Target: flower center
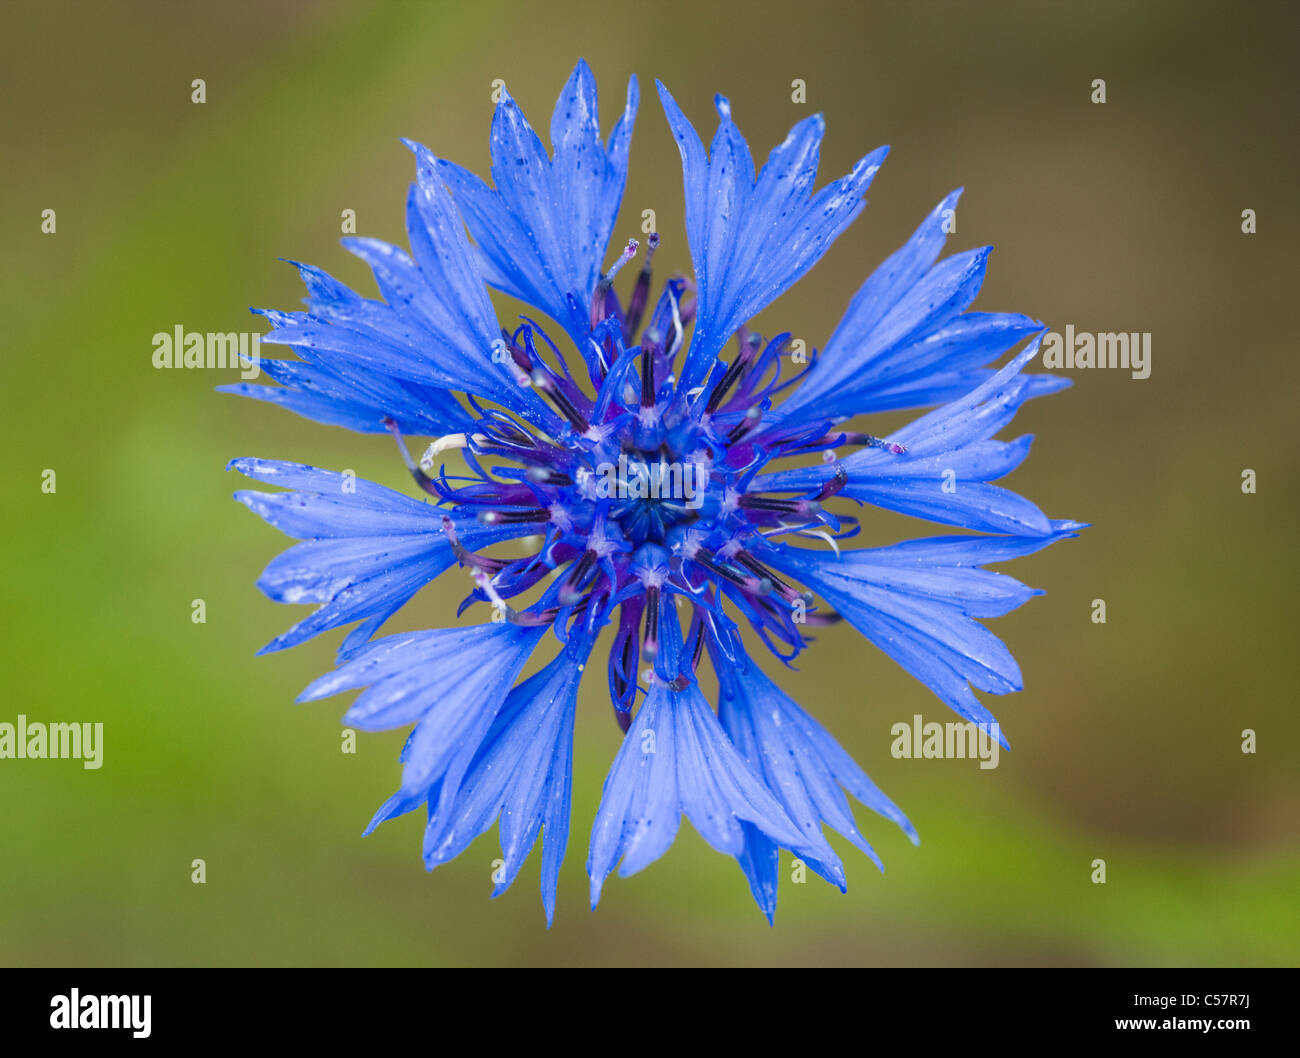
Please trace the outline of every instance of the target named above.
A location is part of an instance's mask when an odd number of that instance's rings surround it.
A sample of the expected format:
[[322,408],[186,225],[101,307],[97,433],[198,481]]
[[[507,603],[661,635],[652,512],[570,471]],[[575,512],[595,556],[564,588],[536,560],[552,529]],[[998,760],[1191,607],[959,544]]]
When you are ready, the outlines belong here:
[[[684,390],[673,368],[696,309],[689,282],[673,277],[651,310],[649,261],[659,241],[655,235],[627,306],[613,293],[612,278],[638,249],[633,241],[599,283],[590,301],[587,340],[576,347],[582,361],[570,361],[533,320],[502,334],[501,348],[519,385],[531,387],[552,410],[551,420],[527,421],[483,409],[473,432],[444,437],[431,446],[421,467],[411,461],[394,423],[388,422],[418,484],[441,503],[490,527],[536,526],[543,539],[517,560],[484,556],[462,546],[450,517],[441,524],[460,563],[472,572],[477,588],[465,601],[489,601],[515,622],[584,621],[591,632],[618,609],[619,636],[610,660],[610,685],[621,724],[627,725],[642,663],[652,663],[658,678],[675,683],[699,662],[704,624],[722,620],[722,599],[730,598],[779,657],[793,657],[803,647],[803,624],[825,623],[834,616],[808,614],[811,597],[784,581],[761,560],[768,536],[852,534],[857,519],[827,513],[821,505],[844,485],[844,474],[801,496],[784,497],[751,490],[751,481],[770,459],[809,454],[842,445],[895,446],[868,436],[830,430],[830,423],[765,422],[773,398],[781,389],[782,357],[789,335],[768,340],[741,327],[734,357],[716,366],[703,385]],[[454,477],[433,467],[440,452],[460,449],[470,476]],[[505,603],[536,586],[543,592],[537,603],[518,612]],[[683,627],[671,619],[683,598],[689,618]],[[585,366],[590,389],[574,377]]]
[[653,453],[634,450],[620,453],[617,463],[603,463],[598,468],[597,495],[612,500],[610,514],[634,547],[646,542],[664,544],[669,529],[697,519],[709,489],[711,467],[704,462],[673,458],[665,451]]

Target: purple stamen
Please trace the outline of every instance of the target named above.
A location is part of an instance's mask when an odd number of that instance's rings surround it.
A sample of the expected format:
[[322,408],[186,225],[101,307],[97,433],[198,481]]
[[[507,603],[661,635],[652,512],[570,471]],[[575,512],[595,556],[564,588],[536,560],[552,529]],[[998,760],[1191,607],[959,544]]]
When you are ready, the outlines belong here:
[[734,444],[758,425],[762,417],[762,410],[756,406],[748,409],[742,419],[732,430],[726,438],[728,444]]
[[593,331],[609,314],[609,306],[608,296],[611,291],[614,279],[623,266],[634,257],[639,245],[635,239],[629,240],[624,250],[609,271],[601,277],[592,295],[590,306],[590,326]]
[[560,589],[559,598],[562,605],[569,606],[577,602],[581,597],[581,589],[584,581],[597,560],[597,554],[594,550],[588,549],[582,555],[571,567],[565,583]]
[[548,397],[560,412],[570,423],[578,433],[585,433],[589,427],[588,421],[551,377],[539,369],[532,374],[533,383],[537,391]]
[[450,517],[444,516],[441,523],[444,532],[453,551],[461,565],[490,575],[498,573],[510,563],[506,561],[478,555],[466,549],[459,539],[452,521]]
[[385,417],[381,422],[394,438],[400,453],[408,470],[415,481],[420,488],[431,495],[441,498],[436,482],[431,478],[414,462],[406,446],[397,423],[391,417]]
[[658,345],[648,335],[643,338],[641,345],[641,407],[646,408],[652,407],[656,404],[655,361],[660,352]]
[[551,512],[547,509],[537,509],[509,510],[488,510],[478,512],[477,517],[480,523],[489,526],[511,524],[521,524],[531,522],[548,522],[551,518]]
[[623,328],[624,343],[630,343],[638,331],[648,300],[651,285],[653,257],[661,239],[656,231],[649,234],[646,255],[626,311]]
[[711,394],[706,407],[706,413],[711,414],[718,408],[730,389],[748,368],[757,352],[760,341],[748,340],[742,344],[741,351],[728,367]]
[[645,593],[646,600],[644,628],[644,636],[641,649],[642,654],[648,662],[653,661],[658,652],[658,635],[660,600],[660,590],[657,586],[651,585],[646,588]]

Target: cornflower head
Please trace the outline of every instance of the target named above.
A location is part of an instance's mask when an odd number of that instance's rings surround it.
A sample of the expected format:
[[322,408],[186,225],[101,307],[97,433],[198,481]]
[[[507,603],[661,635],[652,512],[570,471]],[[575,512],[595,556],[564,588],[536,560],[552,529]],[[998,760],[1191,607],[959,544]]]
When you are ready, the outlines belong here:
[[[749,654],[755,643],[790,664],[819,626],[843,619],[964,717],[1005,741],[975,689],[999,695],[1022,688],[1021,673],[1006,647],[977,620],[1011,611],[1036,592],[984,566],[1033,552],[1080,529],[993,484],[1027,456],[1030,439],[994,440],[1023,402],[1065,382],[1024,373],[1043,327],[1028,316],[968,311],[984,277],[989,247],[938,259],[958,192],[949,195],[859,289],[818,355],[807,356],[788,334],[760,335],[749,322],[811,268],[858,214],[887,148],[870,152],[846,175],[814,191],[823,120],[802,119],[757,171],[724,97],[708,150],[664,86],[658,92],[682,159],[692,276],[654,277],[658,233],[608,249],[624,190],[639,91],[631,78],[621,118],[602,141],[593,73],[580,61],[554,107],[550,153],[504,89],[491,124],[492,186],[419,144],[406,213],[410,252],[370,238],[343,240],[372,270],[380,299],[364,298],[316,267],[297,265],[308,292],[306,312],[261,311],[273,328],[263,341],[290,346],[297,357],[261,362],[276,385],[221,387],[354,432],[391,432],[423,499],[310,465],[237,458],[230,467],[288,492],[238,491],[235,498],[299,542],[269,564],[258,584],[273,600],[318,607],[263,650],[279,650],[348,624],[336,669],[304,690],[304,701],[362,688],[343,720],[366,731],[410,726],[399,787],[370,825],[424,808],[423,856],[429,869],[454,857],[497,822],[503,856],[495,892],[509,887],[542,831],[541,890],[549,924],[568,838],[577,689],[603,637],[609,700],[623,737],[603,789],[587,855],[592,907],[614,866],[628,876],[666,852],[686,815],[711,846],[738,859],[763,914],[773,918],[781,847],[843,890],[845,867],[822,833],[827,824],[872,858],[846,794],[894,822],[916,841],[914,828],[822,726],[773,683]],[[486,621],[373,639],[379,628],[423,586],[456,564],[474,578],[460,612],[482,603]],[[865,506],[892,510],[965,531],[872,548],[848,548]],[[844,425],[861,414],[929,407],[908,426],[881,438]],[[536,311],[502,328],[486,287],[514,296]],[[521,682],[524,666],[550,639],[555,657]],[[716,709],[699,686],[706,659],[718,676]],[[417,461],[405,438],[434,438]],[[458,453],[465,471],[449,474],[445,452]],[[1023,345],[1003,368],[989,365]]]

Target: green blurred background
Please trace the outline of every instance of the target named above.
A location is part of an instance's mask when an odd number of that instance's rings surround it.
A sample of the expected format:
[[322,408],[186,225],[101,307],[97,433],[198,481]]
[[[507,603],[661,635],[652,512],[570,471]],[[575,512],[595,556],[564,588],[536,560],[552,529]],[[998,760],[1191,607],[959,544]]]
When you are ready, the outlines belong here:
[[[104,722],[105,764],[96,772],[71,761],[0,761],[0,962],[7,964],[1297,964],[1300,947],[1300,734],[1294,677],[1297,371],[1293,333],[1296,145],[1295,12],[1261,5],[712,3],[324,4],[231,0],[218,4],[25,3],[4,6],[0,74],[4,153],[5,484],[4,719]],[[424,873],[415,816],[359,837],[372,811],[395,787],[401,734],[361,735],[356,756],[340,752],[339,699],[297,708],[293,696],[332,663],[339,632],[270,658],[253,651],[307,611],[273,605],[254,589],[256,574],[288,541],[230,500],[229,457],[254,454],[347,469],[409,490],[389,438],[355,436],[212,391],[230,372],[153,370],[151,336],[157,331],[261,330],[246,306],[295,308],[303,291],[283,256],[314,262],[370,294],[365,268],[338,246],[341,210],[356,209],[359,232],[405,244],[401,211],[413,168],[403,134],[485,173],[492,80],[502,77],[539,128],[578,56],[594,65],[608,128],[630,71],[641,75],[643,100],[617,243],[654,207],[666,242],[657,263],[685,270],[679,160],[651,87],[661,77],[707,135],[714,91],[725,91],[758,158],[804,113],[825,112],[824,180],[881,142],[894,146],[861,219],[764,322],[821,345],[859,282],[951,187],[966,186],[952,249],[997,244],[978,308],[1028,312],[1059,328],[1153,332],[1153,376],[1080,372],[1072,390],[1024,408],[1015,427],[1038,435],[1033,456],[1009,482],[1052,514],[1095,523],[1084,536],[1006,568],[1048,594],[993,625],[1022,662],[1026,691],[990,702],[1014,747],[991,772],[971,762],[891,759],[889,726],[913,715],[949,719],[934,697],[844,627],[830,628],[781,684],[824,721],[919,827],[920,848],[865,811],[859,820],[888,866],[883,876],[842,841],[851,889],[783,883],[775,929],[764,924],[737,868],[685,827],[670,855],[632,879],[611,879],[597,914],[587,911],[583,861],[601,782],[618,741],[600,677],[585,687],[577,736],[573,830],[554,930],[543,928],[535,854],[508,895],[489,901],[495,830],[453,864]],[[454,573],[424,592],[390,629],[444,625],[466,582]],[[869,541],[929,530],[873,515]],[[1242,495],[1241,469],[1258,472],[1258,494]],[[1241,210],[1257,211],[1258,235],[1241,233]],[[57,494],[40,492],[42,469],[57,470]],[[207,861],[207,884],[190,883],[192,859]],[[791,103],[792,79],[807,81],[807,105]],[[1242,754],[1242,729],[1258,732],[1258,753]],[[1106,105],[1089,101],[1095,77],[1107,80]],[[206,79],[207,103],[191,103],[192,79]],[[1108,623],[1091,623],[1093,599],[1106,599]],[[57,234],[39,230],[45,208],[57,210]],[[1107,861],[1107,884],[1090,881],[1095,858]],[[206,600],[207,623],[190,621],[195,598]]]

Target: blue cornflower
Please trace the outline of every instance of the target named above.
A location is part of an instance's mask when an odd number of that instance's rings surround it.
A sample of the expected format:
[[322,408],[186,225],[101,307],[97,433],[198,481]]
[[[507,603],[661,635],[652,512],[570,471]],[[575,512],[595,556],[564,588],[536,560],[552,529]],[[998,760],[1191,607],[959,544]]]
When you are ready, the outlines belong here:
[[[608,692],[624,737],[605,783],[587,857],[593,907],[613,868],[630,875],[665,853],[686,815],[710,845],[737,858],[768,920],[775,911],[778,850],[784,847],[843,890],[845,869],[822,832],[825,823],[879,863],[857,826],[846,793],[916,837],[912,826],[820,724],[777,687],[748,655],[747,635],[788,663],[805,648],[809,629],[843,618],[971,722],[994,723],[972,688],[1000,695],[1022,687],[1012,655],[977,619],[1005,614],[1036,592],[984,566],[1035,551],[1080,529],[993,484],[1025,459],[1030,439],[993,440],[1024,401],[1065,383],[1024,373],[1043,327],[1025,315],[967,312],[983,281],[988,248],[939,259],[954,191],[862,286],[820,354],[805,363],[784,333],[765,339],[747,323],[809,269],[858,214],[887,149],[872,151],[845,176],[814,192],[823,119],[801,120],[757,172],[725,98],[717,98],[719,125],[708,151],[663,85],[658,93],[682,155],[692,277],[671,276],[653,296],[653,233],[625,300],[613,280],[642,249],[632,241],[603,269],[625,184],[638,92],[632,78],[621,118],[602,142],[592,71],[580,61],[553,111],[550,154],[504,90],[491,124],[492,186],[412,142],[417,174],[406,205],[410,253],[370,238],[343,241],[371,267],[382,299],[363,298],[315,267],[297,265],[308,290],[307,312],[261,312],[273,326],[265,341],[290,346],[298,358],[262,362],[277,386],[223,387],[356,432],[391,431],[426,501],[317,467],[245,458],[230,466],[283,492],[240,491],[235,497],[299,542],[271,563],[258,584],[273,600],[319,607],[263,650],[277,650],[351,623],[336,669],[303,692],[307,701],[362,687],[344,722],[368,731],[413,726],[402,754],[401,784],[370,825],[425,807],[424,859],[429,869],[454,857],[496,822],[503,854],[495,891],[508,888],[542,831],[542,896],[549,923],[568,838],[574,720],[579,685],[606,625]],[[467,626],[371,638],[421,587],[457,563],[475,580],[464,605],[487,603],[493,619]],[[847,499],[973,532],[842,552],[859,519],[832,507]],[[840,425],[865,412],[933,408],[885,439]],[[538,313],[503,329],[488,298],[487,285],[530,304]],[[702,691],[697,673],[706,650],[719,679],[716,711]],[[525,680],[519,678],[548,637],[560,650]],[[407,452],[404,434],[436,438],[418,464]],[[437,457],[459,450],[469,474],[453,477]],[[1024,344],[1001,370],[989,365]]]

